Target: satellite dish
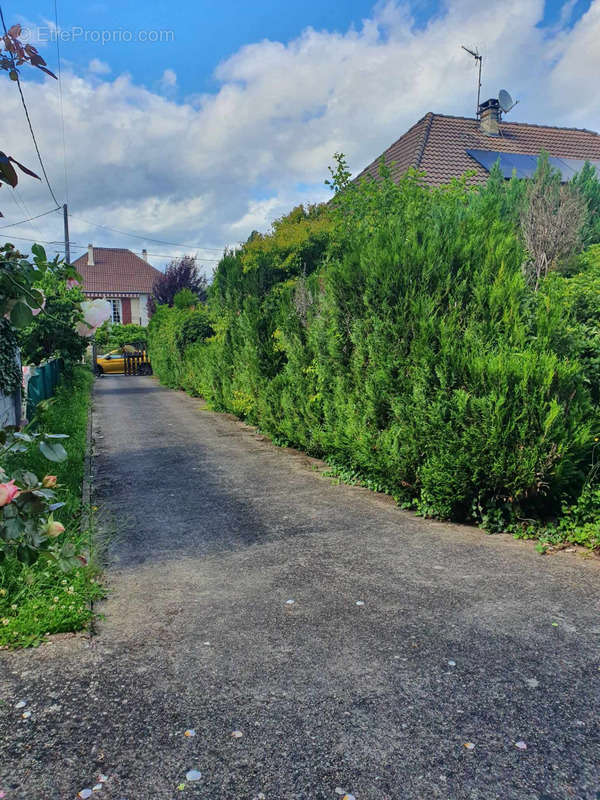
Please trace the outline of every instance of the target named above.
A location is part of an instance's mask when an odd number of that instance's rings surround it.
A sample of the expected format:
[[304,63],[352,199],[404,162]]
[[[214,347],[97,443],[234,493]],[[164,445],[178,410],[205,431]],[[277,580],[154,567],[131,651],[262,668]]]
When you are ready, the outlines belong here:
[[502,88],[499,92],[498,98],[500,107],[504,113],[508,113],[518,102],[513,100],[509,92]]

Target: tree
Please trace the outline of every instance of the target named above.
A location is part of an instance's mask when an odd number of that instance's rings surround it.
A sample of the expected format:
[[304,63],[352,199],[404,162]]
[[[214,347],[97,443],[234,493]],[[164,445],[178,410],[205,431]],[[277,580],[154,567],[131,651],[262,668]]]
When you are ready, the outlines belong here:
[[162,275],[154,282],[150,304],[153,299],[156,304],[163,304],[173,306],[175,295],[183,289],[189,289],[200,302],[206,299],[208,281],[205,276],[200,274],[196,265],[195,258],[188,256],[182,258],[172,260]]
[[582,238],[584,245],[588,246],[600,242],[600,182],[595,168],[587,161],[580,172],[572,179],[571,184],[579,192],[586,202],[588,214],[588,217],[582,229]]
[[64,265],[58,265],[55,271],[47,271],[36,287],[43,293],[45,300],[43,312],[37,315],[27,327],[17,333],[23,362],[29,364],[37,364],[56,357],[62,358],[69,362],[76,363],[82,359],[89,341],[78,334],[75,328],[81,317],[79,305],[85,298],[79,286],[69,288],[66,281]]
[[588,213],[586,201],[575,187],[561,184],[561,174],[550,166],[547,153],[541,153],[533,180],[527,186],[526,198],[521,214],[521,230],[529,258],[523,265],[525,276],[534,289],[538,290],[540,282],[547,274],[549,270],[554,269],[565,259],[572,255],[582,246],[582,230],[588,218]]

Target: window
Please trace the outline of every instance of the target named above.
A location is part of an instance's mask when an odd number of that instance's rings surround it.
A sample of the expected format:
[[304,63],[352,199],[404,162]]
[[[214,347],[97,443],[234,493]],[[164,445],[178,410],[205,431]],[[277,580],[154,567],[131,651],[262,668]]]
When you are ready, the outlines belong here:
[[112,309],[112,322],[117,324],[121,322],[121,299],[112,299],[108,298],[109,302],[111,303]]

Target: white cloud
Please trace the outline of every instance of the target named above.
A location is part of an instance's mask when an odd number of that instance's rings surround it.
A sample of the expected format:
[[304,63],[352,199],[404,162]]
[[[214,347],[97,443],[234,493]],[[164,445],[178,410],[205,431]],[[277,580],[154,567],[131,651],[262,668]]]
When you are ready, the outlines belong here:
[[173,97],[177,88],[177,75],[173,69],[168,68],[164,70],[163,74],[157,84],[159,91],[170,97]]
[[[506,0],[483,4],[477,0],[456,0],[422,28],[415,27],[405,6],[392,3],[380,4],[360,27],[340,34],[308,29],[288,44],[266,40],[245,46],[215,69],[220,90],[178,103],[171,97],[178,80],[174,71],[166,68],[156,92],[135,84],[128,74],[105,80],[96,68],[92,77],[62,72],[71,213],[111,226],[170,241],[213,246],[237,242],[298,202],[328,196],[322,184],[334,151],[344,151],[356,173],[427,111],[473,115],[476,93],[474,64],[459,45],[478,45],[485,58],[482,97],[495,96],[502,85],[521,101],[510,117],[522,121],[600,128],[600,94],[590,90],[590,77],[600,72],[600,0],[594,0],[588,13],[574,27],[548,31],[540,27],[544,0]],[[54,186],[63,199],[62,150],[56,83],[48,79],[43,85],[26,81],[25,91]],[[28,140],[17,93],[5,91],[4,112],[14,122],[3,135],[2,148],[35,169],[36,157]],[[72,240],[141,249],[144,243],[72,221]],[[23,177],[21,193],[33,214],[48,207],[47,191],[38,182]],[[46,239],[61,236],[60,221],[48,216],[36,223]],[[176,250],[146,241],[148,251],[169,254]],[[9,221],[18,215],[5,198],[1,206]]]
[[110,66],[96,57],[89,62],[88,69],[91,72],[97,75],[104,75],[108,74],[112,71]]
[[175,87],[177,84],[177,77],[175,71],[171,69],[165,69],[161,79],[161,83],[166,87]]

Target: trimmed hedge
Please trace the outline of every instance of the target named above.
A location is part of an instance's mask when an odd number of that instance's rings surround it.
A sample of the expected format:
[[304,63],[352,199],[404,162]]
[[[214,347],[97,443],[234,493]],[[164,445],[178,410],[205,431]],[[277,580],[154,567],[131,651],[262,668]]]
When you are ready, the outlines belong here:
[[562,501],[578,497],[589,468],[597,425],[597,361],[584,353],[585,327],[592,313],[581,308],[589,280],[598,289],[600,281],[584,271],[568,279],[553,274],[537,294],[526,285],[521,268],[525,256],[509,202],[515,186],[498,182],[484,192],[469,190],[461,180],[435,192],[422,187],[418,175],[408,175],[398,186],[386,175],[381,182],[366,182],[343,189],[325,211],[298,210],[276,223],[273,237],[252,237],[240,251],[225,254],[217,269],[206,307],[214,334],[180,346],[191,313],[161,307],[151,322],[149,344],[154,371],[165,384],[203,395],[215,409],[232,412],[256,424],[272,436],[357,472],[427,515],[458,520],[473,520],[495,530],[524,515],[549,515],[559,511]]

